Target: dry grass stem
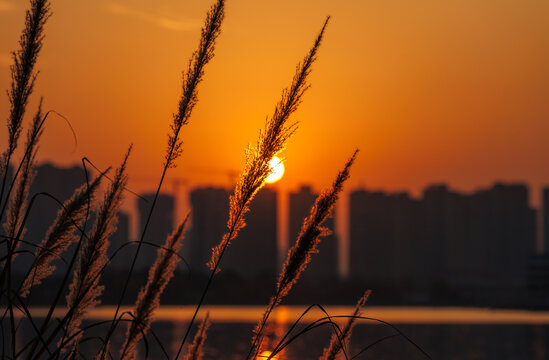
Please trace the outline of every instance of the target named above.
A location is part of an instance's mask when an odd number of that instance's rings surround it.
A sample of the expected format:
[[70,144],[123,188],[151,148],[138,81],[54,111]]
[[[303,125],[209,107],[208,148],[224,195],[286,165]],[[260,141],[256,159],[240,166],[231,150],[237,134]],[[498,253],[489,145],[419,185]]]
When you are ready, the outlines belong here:
[[[67,321],[66,328],[68,337],[77,332],[83,318],[88,311],[100,302],[99,298],[104,288],[98,284],[101,272],[108,260],[107,255],[108,239],[116,229],[116,213],[122,203],[122,194],[127,182],[126,165],[131,150],[131,146],[115,175],[113,181],[106,192],[103,200],[96,214],[97,218],[90,236],[84,243],[80,251],[79,259],[72,282],[69,287],[69,292],[66,298],[68,307],[72,312]],[[79,337],[74,337],[72,341],[77,341]]]
[[358,150],[356,150],[343,169],[337,176],[332,186],[331,190],[322,194],[317,198],[309,216],[305,219],[300,233],[293,247],[290,249],[277,284],[277,294],[279,294],[280,298],[284,297],[299,278],[301,273],[304,271],[311,258],[311,254],[315,253],[320,237],[328,234],[328,230],[322,226],[325,220],[329,217],[334,206],[342,189],[343,184],[348,178],[350,173],[350,169],[356,157]]
[[[19,228],[22,224],[30,187],[34,177],[34,168],[38,142],[41,134],[42,108],[42,100],[41,98],[37,112],[33,118],[31,125],[27,133],[27,138],[24,152],[28,155],[24,157],[21,169],[22,171],[20,177],[16,180],[15,191],[9,202],[7,214],[7,219],[3,226],[6,234],[10,238],[15,242],[12,246],[12,260],[15,258],[17,249],[19,245],[19,239],[14,239],[17,233]],[[21,237],[25,234],[24,230],[19,233]]]
[[[43,34],[44,26],[50,14],[50,6],[47,0],[31,0],[31,9],[26,11],[26,18],[25,27],[19,41],[20,47],[18,51],[12,53],[14,63],[10,68],[12,81],[8,94],[10,105],[10,113],[8,121],[8,136],[9,134],[8,148],[4,154],[6,159],[10,158],[17,146],[18,139],[22,128],[22,123],[29,96],[32,92],[37,74],[33,71],[41,48],[44,36]],[[10,163],[4,163],[6,167]]]
[[178,227],[167,239],[163,247],[158,249],[156,260],[149,270],[148,280],[145,286],[141,289],[133,311],[134,319],[129,325],[123,347],[122,347],[120,359],[129,360],[135,359],[137,355],[137,344],[141,338],[148,330],[153,319],[155,310],[160,306],[160,297],[169,282],[173,276],[179,259],[177,255],[181,247],[183,237],[189,217],[188,214]]
[[329,347],[324,349],[323,355],[318,360],[336,360],[338,354],[347,346],[354,326],[359,316],[361,316],[361,308],[363,307],[371,293],[371,290],[367,290],[364,294],[359,300],[352,315],[348,319],[339,337],[335,332],[332,336],[330,342]]
[[350,174],[350,169],[356,157],[358,150],[356,150],[344,167],[338,174],[330,190],[325,192],[318,196],[312,208],[309,216],[305,219],[300,233],[294,245],[289,251],[281,273],[278,280],[275,296],[272,297],[266,311],[256,327],[249,356],[252,355],[252,359],[261,350],[262,332],[272,311],[282,300],[289,292],[307,266],[311,259],[311,255],[317,252],[317,247],[320,241],[320,237],[328,234],[328,230],[322,226],[325,220],[329,217],[341,191],[343,184],[348,178]]
[[70,244],[78,239],[74,232],[76,228],[75,224],[81,224],[84,220],[86,215],[88,203],[92,201],[99,186],[102,179],[102,174],[89,184],[84,184],[74,192],[71,198],[66,201],[58,212],[57,216],[53,224],[48,230],[44,239],[38,246],[34,253],[35,258],[22,284],[20,292],[23,297],[27,296],[32,286],[40,284],[43,279],[52,274],[55,269],[51,262],[59,258],[64,251],[68,248]]
[[296,110],[302,99],[304,93],[308,87],[307,78],[316,59],[317,52],[322,40],[329,18],[328,17],[316,39],[314,45],[301,63],[297,65],[295,74],[290,88],[283,90],[282,98],[276,106],[272,117],[267,120],[264,131],[260,132],[258,141],[255,146],[248,148],[246,155],[246,163],[245,168],[239,179],[233,194],[230,199],[230,207],[228,225],[229,230],[223,237],[221,241],[212,251],[212,257],[208,264],[211,270],[217,269],[221,257],[225,249],[238,234],[239,230],[245,226],[244,216],[249,209],[248,205],[271,172],[269,163],[272,158],[284,149],[286,142],[296,129],[297,123],[288,124],[289,117]]
[[166,154],[165,163],[165,167],[175,167],[174,160],[180,156],[182,152],[182,142],[179,138],[179,134],[182,126],[187,124],[193,109],[198,100],[198,93],[197,86],[201,82],[204,72],[204,66],[214,57],[215,42],[221,31],[221,26],[224,16],[224,0],[219,0],[210,9],[207,15],[204,27],[202,28],[201,37],[198,50],[193,53],[189,62],[187,72],[183,74],[182,96],[180,100],[177,114],[173,114],[173,121],[170,127],[171,131],[168,135],[168,146]]
[[185,355],[185,360],[201,360],[203,357],[203,346],[206,339],[206,333],[210,325],[209,312],[207,312],[193,340],[193,342],[189,348],[186,357]]

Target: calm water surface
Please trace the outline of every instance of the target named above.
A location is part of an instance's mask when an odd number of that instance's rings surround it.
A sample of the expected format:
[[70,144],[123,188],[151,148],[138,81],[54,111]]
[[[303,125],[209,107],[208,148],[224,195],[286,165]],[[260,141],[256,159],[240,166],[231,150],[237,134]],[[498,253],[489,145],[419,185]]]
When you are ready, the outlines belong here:
[[[366,307],[362,315],[390,322],[434,359],[549,359],[549,312],[516,310],[499,310],[460,308],[444,308]],[[213,323],[208,333],[205,351],[205,359],[242,359],[248,350],[253,328],[265,307],[249,307],[206,306],[202,314],[209,310]],[[349,358],[359,354],[355,359],[422,359],[426,358],[413,344],[402,336],[391,336],[398,333],[389,326],[371,321],[360,321],[352,335]],[[172,357],[178,347],[194,308],[186,307],[162,307],[152,328],[153,332],[164,347],[164,352],[152,335],[148,340],[148,359],[166,359],[165,352]],[[288,345],[278,359],[317,359],[329,342],[331,331],[330,326],[321,326],[304,334]],[[273,322],[267,330],[268,337],[266,347],[272,350],[306,308],[297,306],[282,307],[272,318]],[[109,318],[113,313],[113,307],[102,307],[92,312],[88,323]],[[292,333],[297,333],[312,322],[326,315],[317,309],[310,313]],[[330,316],[352,314],[353,307],[326,307]],[[82,350],[92,353],[98,345],[93,339],[82,345]],[[124,334],[121,330],[115,337],[115,346],[123,340]],[[38,317],[46,310],[37,308],[32,311]],[[98,328],[94,331],[99,335],[104,334],[105,328]],[[144,345],[141,350],[141,359],[145,359],[146,350]],[[117,358],[115,348],[112,355]]]

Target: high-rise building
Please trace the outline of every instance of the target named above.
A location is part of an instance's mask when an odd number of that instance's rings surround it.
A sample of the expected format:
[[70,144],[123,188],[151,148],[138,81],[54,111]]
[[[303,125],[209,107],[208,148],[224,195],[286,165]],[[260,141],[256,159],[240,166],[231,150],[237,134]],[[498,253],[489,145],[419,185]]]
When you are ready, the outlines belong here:
[[[34,195],[38,193],[46,193],[52,196],[62,204],[71,197],[76,189],[85,183],[86,179],[83,168],[78,166],[63,168],[57,167],[51,164],[44,164],[36,167],[36,174],[30,188],[29,195],[29,200]],[[34,202],[26,223],[26,231],[23,237],[24,240],[33,244],[39,244],[45,237],[47,231],[52,225],[57,216],[58,212],[62,211],[60,205],[50,198],[43,196],[38,196]],[[31,265],[33,260],[31,256],[24,253],[15,260],[13,270],[18,273],[26,273]],[[65,265],[60,261],[56,261],[56,273],[64,271]],[[22,243],[20,250],[27,250],[34,253],[35,248]],[[90,222],[88,222],[87,230],[91,228]]]
[[189,232],[189,241],[185,241],[184,246],[184,254],[189,254],[186,256],[193,272],[199,272],[204,273],[208,271],[206,264],[211,258],[213,248],[221,241],[222,237],[227,230],[227,225],[229,206],[229,194],[227,190],[223,188],[218,188],[208,187],[195,189],[190,193],[191,211],[191,224]]
[[[330,231],[329,235],[322,237],[317,249],[318,253],[312,255],[312,259],[302,276],[303,281],[307,281],[320,282],[329,279],[335,279],[339,278],[339,270],[338,266],[339,252],[339,248],[338,239],[335,233],[334,222],[334,214],[322,225]],[[288,237],[290,246],[293,246],[299,235],[305,218],[310,214],[311,209],[314,204],[318,194],[314,193],[310,186],[302,186],[299,191],[290,193],[289,198],[289,235]]]
[[[165,243],[166,239],[171,233],[174,227],[174,214],[175,200],[173,196],[166,194],[159,194],[143,241],[146,241],[161,246]],[[138,201],[138,206],[140,223],[139,230],[140,228],[139,236],[141,236],[149,215],[150,210],[154,199],[154,193],[142,194]],[[157,249],[144,244],[140,251],[136,265],[136,269],[141,271],[148,270],[156,258]]]
[[419,201],[410,199],[407,194],[399,194],[389,195],[382,192],[372,192],[364,190],[360,190],[350,193],[350,278],[363,281],[373,287],[377,286],[381,287],[402,286],[410,282],[423,282],[421,276],[425,276],[426,271],[423,257],[424,251],[429,251],[421,240],[421,214]]
[[[131,265],[132,257],[134,254],[136,245],[126,245],[129,241],[129,214],[118,210],[117,215],[117,220],[116,231],[110,236],[109,241],[110,242],[108,250],[109,257],[117,252],[111,264],[109,264],[109,269],[120,271],[123,270],[129,270]],[[155,249],[146,249],[149,251],[153,251]],[[116,251],[120,249],[120,251]]]
[[224,256],[221,268],[228,272],[232,272],[240,277],[244,279],[273,279],[278,275],[277,266],[277,257],[278,253],[277,238],[277,192],[267,187],[263,187],[255,196],[250,205],[250,210],[245,216],[246,226],[239,233],[237,237],[231,244]]
[[543,250],[544,254],[549,254],[549,187],[542,188],[542,196],[543,218],[542,225],[543,233]]
[[526,282],[528,258],[535,254],[536,232],[536,211],[529,206],[528,199],[528,188],[524,185],[518,185],[495,184],[492,188],[476,192],[473,196],[473,204],[472,209],[481,212],[474,215],[472,222],[477,223],[475,234],[479,241],[475,242],[476,246],[470,251],[476,251],[481,254],[482,268],[481,277],[487,285],[498,287],[523,287]]

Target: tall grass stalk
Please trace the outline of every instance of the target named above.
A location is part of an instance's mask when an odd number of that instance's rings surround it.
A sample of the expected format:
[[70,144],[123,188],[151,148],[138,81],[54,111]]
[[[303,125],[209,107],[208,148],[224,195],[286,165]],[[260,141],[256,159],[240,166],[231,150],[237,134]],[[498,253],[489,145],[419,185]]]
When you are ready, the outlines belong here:
[[[0,170],[2,173],[2,183],[0,187],[0,201],[4,200],[5,189],[7,181],[7,174],[11,159],[17,146],[19,137],[22,129],[22,123],[29,97],[33,90],[37,74],[34,69],[44,38],[44,26],[50,15],[50,6],[48,0],[31,0],[30,5],[30,9],[26,11],[26,19],[24,28],[19,41],[20,49],[12,53],[13,60],[14,64],[10,67],[11,73],[11,85],[8,91],[8,96],[10,104],[10,110],[7,123],[8,131],[8,144],[7,148],[2,155],[0,161]],[[0,219],[2,218],[5,210],[5,205],[0,212]],[[6,199],[10,198],[8,193]]]
[[[47,346],[55,339],[63,327],[65,333],[58,342],[58,348],[64,351],[73,343],[77,343],[81,335],[79,328],[86,313],[92,308],[99,303],[98,296],[102,293],[103,287],[98,284],[101,272],[107,262],[106,254],[109,236],[116,230],[116,212],[120,207],[122,199],[122,193],[127,183],[126,164],[131,150],[131,146],[123,160],[122,164],[117,170],[113,180],[106,192],[102,202],[99,206],[95,223],[90,235],[80,249],[78,262],[73,274],[73,279],[69,287],[69,292],[66,297],[68,310],[64,317],[50,334],[47,340],[34,358],[39,360],[43,352],[47,350]],[[36,344],[28,354],[27,358],[32,358]],[[65,337],[71,340],[65,342]]]
[[310,73],[323,37],[329,18],[325,20],[322,28],[315,41],[313,46],[302,62],[297,65],[295,74],[290,88],[283,90],[282,98],[278,103],[271,118],[267,120],[264,131],[260,132],[259,138],[255,146],[248,148],[246,155],[246,164],[233,193],[230,198],[229,217],[227,226],[228,230],[223,236],[220,242],[212,251],[212,256],[208,264],[211,271],[208,281],[199,301],[176,356],[177,360],[189,334],[192,326],[207,292],[213,280],[214,275],[219,271],[219,265],[224,253],[231,242],[237,237],[238,233],[245,225],[244,215],[249,211],[249,204],[257,192],[264,185],[265,179],[272,173],[269,163],[272,158],[284,149],[286,142],[296,129],[297,123],[288,124],[289,116],[296,111],[308,86],[307,79]]
[[348,319],[340,335],[334,333],[331,338],[330,343],[328,347],[324,349],[323,355],[318,360],[336,360],[337,356],[341,351],[345,352],[345,347],[347,347],[353,328],[355,325],[357,320],[361,315],[361,308],[363,307],[371,293],[371,290],[367,290],[364,294],[359,300],[352,315]]
[[275,308],[289,292],[307,266],[311,259],[311,255],[317,252],[317,248],[321,237],[328,234],[328,230],[322,226],[326,219],[329,217],[342,189],[344,183],[348,178],[350,174],[350,169],[356,157],[358,150],[356,150],[352,156],[347,162],[342,170],[338,174],[330,190],[325,192],[318,196],[312,208],[309,216],[305,219],[300,233],[294,245],[289,251],[285,262],[277,283],[275,294],[271,299],[266,311],[254,330],[254,334],[250,350],[247,359],[255,358],[261,349],[262,339],[262,332],[267,322],[270,315]]
[[149,270],[148,279],[147,283],[140,291],[133,311],[134,319],[129,325],[126,334],[126,338],[122,347],[121,352],[120,359],[125,360],[134,360],[137,356],[137,344],[143,335],[147,332],[154,317],[154,313],[160,304],[160,297],[166,287],[173,276],[177,264],[179,259],[177,255],[181,247],[183,237],[188,221],[189,216],[188,214],[174,232],[167,238],[164,246],[158,249],[156,260]]
[[94,198],[102,179],[102,174],[89,184],[84,184],[74,192],[71,198],[66,201],[58,212],[57,216],[53,224],[47,232],[45,237],[36,249],[34,256],[34,260],[21,286],[20,292],[23,297],[27,296],[32,286],[40,284],[43,279],[52,274],[55,269],[51,262],[59,258],[64,251],[75,241],[78,239],[75,233],[76,225],[84,221],[87,211],[87,205]]
[[81,248],[79,261],[75,270],[73,280],[69,287],[69,292],[66,298],[68,308],[72,310],[72,314],[69,318],[66,325],[66,332],[68,336],[77,332],[85,314],[100,302],[98,298],[104,289],[99,284],[99,276],[100,272],[107,262],[107,256],[108,238],[115,232],[117,219],[116,214],[121,204],[123,190],[127,183],[126,166],[131,150],[131,146],[121,165],[117,170],[112,183],[109,187],[97,212],[97,218],[90,236]]
[[[42,118],[42,100],[41,98],[37,112],[33,118],[31,125],[27,133],[27,138],[25,148],[25,154],[30,154],[23,159],[21,164],[22,170],[21,176],[15,182],[15,191],[13,198],[9,199],[9,204],[7,210],[7,219],[3,226],[7,237],[12,240],[11,253],[11,261],[17,256],[16,252],[19,246],[19,239],[15,238],[18,228],[22,226],[23,216],[28,198],[29,190],[34,177],[34,168],[38,142],[42,132],[41,124]],[[22,230],[21,236],[25,235],[25,230]]]
[[193,342],[189,348],[184,360],[201,360],[203,357],[203,348],[206,338],[206,333],[210,325],[209,311],[207,312],[193,340]]
[[[165,177],[168,169],[175,166],[175,159],[182,154],[182,143],[179,137],[183,125],[187,124],[191,115],[192,111],[198,100],[198,84],[202,81],[205,66],[214,57],[215,44],[218,37],[221,32],[221,27],[224,17],[225,0],[218,0],[210,9],[207,14],[204,26],[202,29],[198,50],[193,53],[189,62],[188,71],[183,74],[183,79],[182,94],[179,103],[178,112],[174,114],[170,132],[168,135],[168,148],[166,152],[164,165],[161,177],[148,215],[141,234],[140,239],[129,270],[113,319],[111,327],[106,337],[106,344],[108,344],[110,337],[114,331],[117,323],[117,318],[123,301],[143,242]],[[106,353],[104,349],[101,358],[105,358]]]

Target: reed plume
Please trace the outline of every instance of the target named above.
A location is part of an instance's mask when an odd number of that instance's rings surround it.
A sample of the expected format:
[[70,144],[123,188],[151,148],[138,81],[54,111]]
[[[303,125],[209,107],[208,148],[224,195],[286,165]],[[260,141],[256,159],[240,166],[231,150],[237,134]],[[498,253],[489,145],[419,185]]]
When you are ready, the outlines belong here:
[[347,346],[354,326],[359,316],[361,316],[361,308],[363,307],[371,293],[371,290],[367,290],[362,297],[358,301],[352,316],[349,317],[340,335],[333,333],[330,342],[329,347],[324,349],[323,355],[318,360],[336,360],[337,355]]
[[[112,182],[105,194],[104,198],[97,212],[97,217],[90,236],[84,243],[80,251],[79,260],[69,287],[69,292],[66,297],[67,305],[71,312],[66,324],[66,331],[69,337],[76,333],[86,313],[100,302],[98,298],[103,290],[103,286],[98,285],[101,272],[108,260],[107,255],[108,239],[116,229],[116,213],[122,202],[122,194],[127,182],[126,165],[131,149],[131,145],[121,165],[117,170]],[[71,341],[77,341],[79,337],[73,337]]]
[[[205,66],[214,56],[215,43],[221,31],[221,26],[224,18],[225,0],[218,0],[209,10],[207,14],[204,26],[202,29],[198,50],[193,53],[189,62],[187,73],[183,72],[182,93],[179,103],[177,114],[173,114],[173,119],[168,136],[168,141],[163,170],[147,219],[142,230],[140,239],[131,264],[113,319],[111,327],[106,337],[106,343],[108,344],[116,326],[116,320],[130,280],[131,276],[151,219],[154,208],[166,174],[169,168],[175,167],[175,160],[182,154],[182,142],[179,138],[182,126],[188,123],[192,111],[198,100],[198,85],[202,80]],[[106,354],[103,349],[101,359],[105,358]]]
[[18,141],[22,128],[22,123],[29,97],[32,92],[37,75],[34,69],[41,48],[44,37],[44,26],[50,15],[50,6],[48,0],[30,0],[31,8],[26,11],[26,16],[25,27],[22,33],[19,41],[20,49],[12,53],[13,60],[14,64],[10,67],[11,73],[11,85],[8,91],[8,96],[10,104],[10,113],[7,121],[8,133],[8,146],[2,156],[2,167],[3,179],[0,191],[0,199],[3,199],[4,191],[6,183],[7,171],[12,155],[17,147]]
[[283,90],[281,100],[276,106],[272,117],[266,121],[265,129],[259,134],[259,138],[255,146],[248,148],[246,154],[246,164],[233,193],[230,198],[229,217],[227,224],[228,230],[223,236],[219,244],[212,249],[212,257],[207,264],[211,270],[210,276],[181,343],[175,358],[177,360],[188,336],[191,328],[215,274],[219,269],[219,263],[227,247],[245,225],[244,216],[249,209],[248,205],[271,172],[269,161],[285,147],[286,142],[296,129],[298,123],[288,124],[289,117],[296,110],[302,99],[304,92],[308,89],[307,79],[317,55],[329,18],[329,16],[325,21],[321,30],[315,41],[313,46],[302,62],[297,65],[295,74],[290,88]]
[[[26,207],[30,186],[35,175],[34,171],[35,161],[37,150],[37,145],[42,132],[41,124],[42,118],[42,100],[41,98],[37,112],[33,118],[31,125],[27,133],[27,138],[24,153],[28,155],[23,158],[21,168],[22,172],[20,177],[16,180],[15,191],[13,197],[9,202],[7,215],[7,219],[3,226],[6,234],[13,242],[12,249],[12,255],[11,259],[13,260],[17,254],[16,252],[20,242],[15,237],[18,232],[19,227],[23,225],[23,215]],[[23,228],[19,233],[21,238],[24,235],[25,231]]]
[[307,78],[316,59],[317,52],[322,40],[329,18],[325,22],[312,47],[302,62],[297,65],[295,74],[290,88],[283,90],[282,98],[276,106],[272,117],[267,120],[264,130],[259,134],[259,138],[255,146],[249,147],[246,153],[246,164],[233,193],[230,198],[230,207],[228,225],[229,230],[223,237],[220,243],[213,249],[211,260],[207,263],[211,270],[217,270],[221,257],[231,241],[235,239],[239,232],[245,225],[244,215],[249,211],[248,205],[271,172],[269,163],[272,158],[284,149],[286,142],[296,129],[297,123],[288,124],[289,117],[296,110],[302,99],[304,93],[308,87]]
[[309,216],[305,219],[300,233],[294,245],[289,251],[281,273],[278,280],[275,295],[271,299],[267,309],[255,329],[251,348],[247,358],[253,357],[260,351],[262,339],[261,334],[272,311],[282,300],[289,292],[307,266],[311,259],[311,255],[317,252],[317,248],[321,237],[329,234],[328,230],[322,226],[325,220],[329,217],[341,191],[343,184],[348,178],[350,173],[350,169],[356,157],[358,151],[357,149],[343,168],[338,174],[330,190],[325,192],[318,196],[312,208]]
[[180,156],[182,152],[182,142],[179,138],[179,134],[183,125],[187,124],[193,109],[198,100],[198,93],[197,86],[202,80],[205,65],[214,57],[215,42],[221,31],[221,26],[224,16],[224,0],[219,0],[208,11],[204,26],[201,32],[201,37],[198,50],[193,53],[189,62],[187,72],[183,74],[182,95],[180,100],[177,114],[173,114],[173,121],[170,127],[171,132],[168,135],[168,144],[165,159],[165,167],[175,167],[174,160]]
[[133,311],[134,319],[130,324],[126,333],[126,338],[122,347],[120,359],[125,360],[132,360],[136,358],[137,354],[137,344],[141,338],[148,330],[153,319],[154,313],[160,304],[160,297],[173,275],[179,259],[177,255],[181,247],[183,236],[185,231],[189,216],[188,214],[177,228],[167,239],[163,247],[158,249],[156,259],[149,271],[148,280],[145,286],[141,288]]
[[74,242],[79,238],[75,234],[76,225],[82,223],[85,219],[88,204],[93,200],[98,189],[104,173],[97,177],[94,181],[89,184],[84,184],[80,188],[76,189],[71,198],[65,201],[62,208],[58,211],[56,219],[48,230],[45,237],[37,247],[34,254],[34,260],[23,282],[20,290],[21,296],[26,297],[33,286],[40,284],[42,280],[53,273],[55,266],[50,264],[55,260],[58,259],[65,250]]
[[201,360],[203,357],[203,346],[206,339],[206,333],[210,325],[209,312],[207,312],[193,340],[193,342],[189,348],[186,357],[185,355],[185,360]]

